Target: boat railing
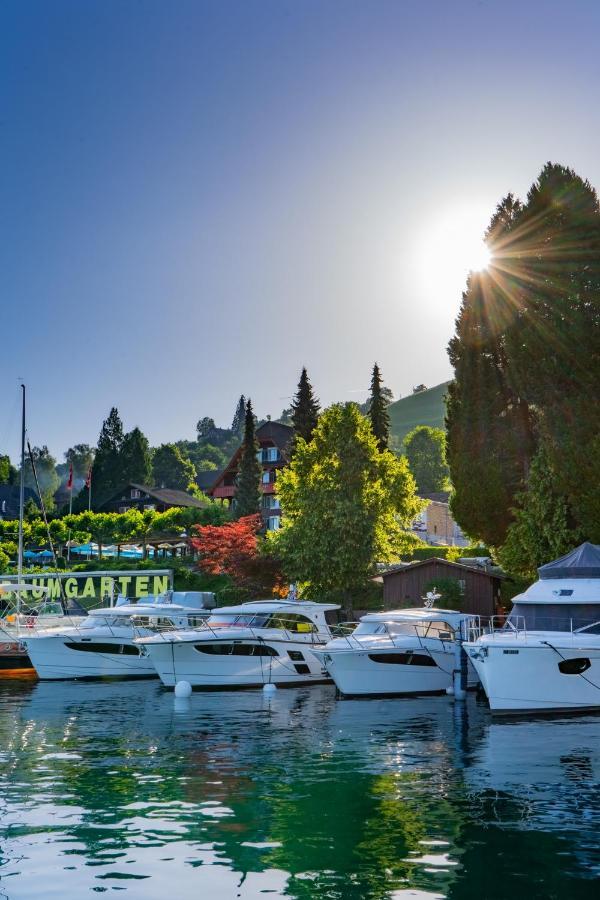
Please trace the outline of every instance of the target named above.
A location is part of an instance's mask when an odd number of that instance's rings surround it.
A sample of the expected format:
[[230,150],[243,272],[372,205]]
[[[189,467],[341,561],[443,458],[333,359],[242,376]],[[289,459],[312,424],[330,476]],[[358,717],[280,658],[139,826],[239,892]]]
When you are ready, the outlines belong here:
[[254,625],[249,622],[237,622],[214,624],[204,621],[194,625],[184,624],[174,625],[146,624],[142,625],[133,622],[136,638],[147,637],[149,632],[170,641],[174,632],[182,631],[187,632],[195,632],[203,636],[208,632],[218,640],[222,640],[228,631],[244,631],[243,637],[235,637],[231,640],[243,640],[247,638],[260,642],[275,632],[287,641],[300,641],[305,644],[322,645],[328,642],[332,637],[332,627],[326,625],[322,628],[316,623],[310,623],[310,630],[298,629],[305,624],[283,617],[278,617],[277,624]]
[[449,642],[454,640],[454,633],[452,629],[447,630],[433,629],[429,634],[430,628],[423,634],[423,629],[429,623],[421,621],[415,622],[403,622],[402,624],[406,630],[398,631],[393,627],[399,623],[389,622],[379,623],[377,632],[364,632],[358,635],[354,634],[354,629],[350,633],[334,635],[344,639],[350,649],[356,650],[360,649],[367,650],[377,649],[381,644],[382,637],[388,639],[394,647],[403,648],[406,637],[416,637],[419,646],[423,649],[427,649],[427,645],[423,644],[423,640],[437,640],[442,642]]
[[528,635],[547,632],[552,633],[570,634],[574,640],[577,635],[586,634],[600,634],[600,620],[594,617],[588,618],[565,616],[528,616],[511,614],[507,616],[493,616],[488,619],[477,616],[470,617],[467,626],[467,640],[473,641],[484,635],[492,639],[501,639],[511,636],[526,639]]

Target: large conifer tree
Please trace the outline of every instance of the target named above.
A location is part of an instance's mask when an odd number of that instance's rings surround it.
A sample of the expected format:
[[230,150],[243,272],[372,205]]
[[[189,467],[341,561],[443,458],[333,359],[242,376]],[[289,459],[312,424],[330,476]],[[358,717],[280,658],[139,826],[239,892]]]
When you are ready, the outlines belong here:
[[314,395],[313,389],[307,375],[307,369],[303,366],[296,394],[292,403],[292,423],[296,438],[302,437],[307,442],[311,440],[313,432],[317,424],[320,408],[318,399]]
[[93,507],[95,508],[122,486],[123,476],[120,456],[124,440],[123,425],[117,409],[113,407],[103,424],[100,433],[92,471],[92,495]]
[[120,454],[120,469],[123,483],[132,482],[148,485],[152,484],[152,461],[149,443],[145,435],[137,427],[124,436]]
[[231,431],[233,432],[233,436],[239,439],[243,438],[245,418],[246,404],[244,395],[242,394],[239,399],[232,422]]
[[381,374],[378,364],[374,363],[372,374],[368,415],[370,419],[373,432],[377,440],[379,450],[383,451],[388,449],[389,441],[389,414],[387,408],[388,402],[382,392],[383,390]]
[[260,448],[255,435],[255,420],[250,399],[248,399],[245,411],[244,436],[237,479],[234,510],[237,518],[257,513],[260,509],[261,499],[260,487],[261,465],[257,457]]

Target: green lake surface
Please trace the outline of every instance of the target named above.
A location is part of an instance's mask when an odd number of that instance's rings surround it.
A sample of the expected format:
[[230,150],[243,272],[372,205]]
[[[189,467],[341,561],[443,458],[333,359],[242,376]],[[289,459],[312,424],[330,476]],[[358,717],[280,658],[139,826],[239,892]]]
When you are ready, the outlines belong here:
[[440,898],[570,898],[600,897],[600,718],[595,716],[496,722],[484,703],[473,698],[456,707],[447,697],[375,700],[338,700],[331,686],[279,690],[271,698],[258,691],[194,694],[189,701],[177,701],[155,681],[99,683],[0,683],[0,897],[75,900],[100,893],[149,900],[220,900],[224,898],[293,898],[297,900],[436,900]]

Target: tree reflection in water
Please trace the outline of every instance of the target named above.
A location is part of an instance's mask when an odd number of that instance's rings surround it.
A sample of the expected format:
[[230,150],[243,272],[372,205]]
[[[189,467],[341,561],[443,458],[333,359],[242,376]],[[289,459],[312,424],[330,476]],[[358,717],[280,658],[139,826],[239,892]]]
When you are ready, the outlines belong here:
[[263,891],[300,900],[383,900],[415,889],[437,896],[476,898],[556,896],[554,884],[563,896],[585,897],[598,862],[600,718],[508,724],[492,722],[487,709],[470,698],[464,711],[444,699],[338,701],[328,686],[279,691],[270,699],[255,691],[221,694],[196,694],[179,714],[171,695],[152,682],[1,685],[0,698],[2,872],[17,888],[38,878],[40,886],[61,871],[62,898],[77,898],[89,889],[126,888],[127,895],[153,899],[176,877],[177,897],[208,896],[257,896]]

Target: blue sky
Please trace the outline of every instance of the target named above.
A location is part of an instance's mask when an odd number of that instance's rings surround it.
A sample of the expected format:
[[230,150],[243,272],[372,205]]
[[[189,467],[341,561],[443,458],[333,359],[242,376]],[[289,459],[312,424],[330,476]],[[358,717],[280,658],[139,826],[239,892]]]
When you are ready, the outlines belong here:
[[58,457],[74,442],[95,443],[103,417],[117,404],[127,428],[139,425],[154,443],[193,436],[195,421],[206,414],[228,425],[240,392],[252,396],[258,415],[278,415],[294,390],[303,364],[323,402],[364,398],[375,359],[393,392],[405,395],[419,381],[433,385],[451,376],[446,351],[471,255],[497,201],[510,190],[522,196],[546,160],[566,163],[600,187],[599,69],[600,5],[590,2],[379,0],[276,0],[170,0],[4,0],[0,7],[0,266],[2,272],[0,449],[16,453],[18,438],[18,378],[29,384],[31,440],[47,444]]

